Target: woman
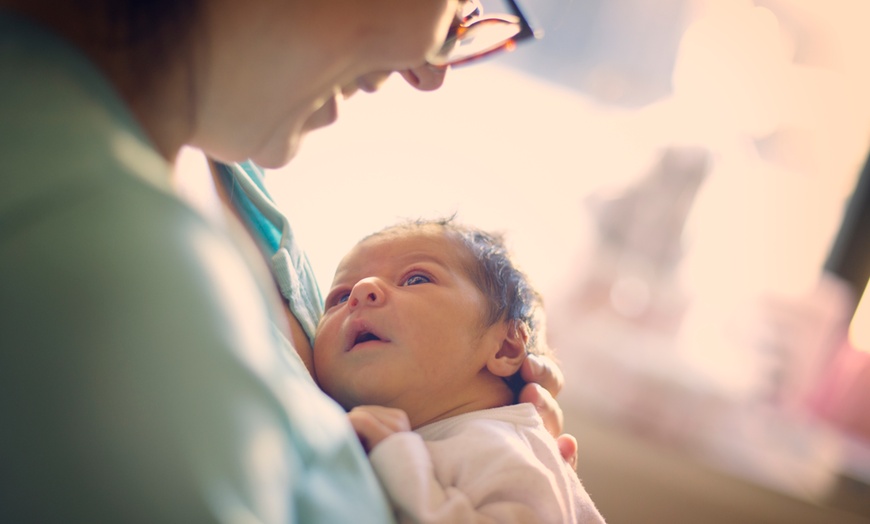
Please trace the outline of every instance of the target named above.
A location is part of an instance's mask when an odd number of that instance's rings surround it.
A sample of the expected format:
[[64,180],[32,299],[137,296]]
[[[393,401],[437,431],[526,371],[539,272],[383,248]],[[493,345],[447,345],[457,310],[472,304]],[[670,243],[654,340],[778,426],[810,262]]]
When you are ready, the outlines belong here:
[[[195,145],[217,160],[230,163],[249,159],[268,167],[283,165],[293,156],[304,133],[335,120],[334,98],[357,88],[374,89],[387,71],[413,69],[438,47],[456,11],[456,0],[357,0],[154,1],[150,2],[99,0],[60,3],[47,0],[1,0],[0,5],[0,149],[5,166],[0,197],[0,325],[4,349],[0,354],[0,439],[3,487],[0,491],[0,521],[138,521],[389,522],[392,515],[341,410],[320,392],[287,345],[305,342],[297,318],[286,313],[249,235],[200,215],[172,193],[170,167],[183,144]],[[426,76],[407,74],[427,88]]]

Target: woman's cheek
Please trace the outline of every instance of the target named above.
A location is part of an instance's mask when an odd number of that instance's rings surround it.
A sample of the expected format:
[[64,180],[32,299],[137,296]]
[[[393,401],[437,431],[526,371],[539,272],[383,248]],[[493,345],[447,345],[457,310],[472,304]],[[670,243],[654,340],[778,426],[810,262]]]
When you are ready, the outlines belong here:
[[404,2],[403,6],[408,6],[403,16],[398,15],[389,20],[389,28],[383,34],[383,39],[377,48],[381,51],[376,53],[385,57],[384,69],[403,70],[419,66],[425,63],[427,57],[440,48],[455,17],[458,0],[434,0],[428,1],[416,0],[412,2]]

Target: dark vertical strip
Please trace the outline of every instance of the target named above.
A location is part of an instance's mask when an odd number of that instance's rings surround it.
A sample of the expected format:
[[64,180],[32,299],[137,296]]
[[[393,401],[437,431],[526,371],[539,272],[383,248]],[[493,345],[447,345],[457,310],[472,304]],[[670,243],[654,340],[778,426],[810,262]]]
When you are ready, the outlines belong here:
[[825,265],[825,270],[838,276],[850,284],[859,298],[870,278],[870,153],[868,156],[853,193],[847,205],[840,228]]

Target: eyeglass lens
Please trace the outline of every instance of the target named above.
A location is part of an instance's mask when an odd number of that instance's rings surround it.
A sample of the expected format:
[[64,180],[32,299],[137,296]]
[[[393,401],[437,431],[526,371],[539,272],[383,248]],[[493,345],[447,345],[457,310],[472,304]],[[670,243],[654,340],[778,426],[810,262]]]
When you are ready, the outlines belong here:
[[466,25],[459,28],[453,38],[449,38],[445,43],[446,53],[444,57],[445,64],[455,64],[465,61],[470,58],[484,55],[509,45],[511,41],[520,31],[519,21],[493,17],[477,19]]
[[476,1],[471,1],[463,5],[456,24],[452,27],[444,44],[435,56],[431,57],[429,61],[434,65],[459,65],[490,54],[501,49],[512,49],[515,45],[515,40],[522,31],[524,22],[520,17],[508,14],[503,14],[483,16],[480,4]]

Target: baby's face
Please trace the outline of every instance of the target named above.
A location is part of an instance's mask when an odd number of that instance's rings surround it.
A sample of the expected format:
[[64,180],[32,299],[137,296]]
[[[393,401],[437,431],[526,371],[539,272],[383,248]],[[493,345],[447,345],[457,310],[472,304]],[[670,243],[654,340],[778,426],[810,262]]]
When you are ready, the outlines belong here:
[[411,415],[417,403],[437,402],[448,392],[460,392],[484,367],[493,342],[484,324],[485,298],[465,270],[469,254],[459,240],[448,237],[439,227],[421,230],[391,232],[362,241],[341,261],[326,300],[326,311],[318,329],[314,349],[315,373],[322,388],[347,409],[362,404],[378,404],[405,409]]

